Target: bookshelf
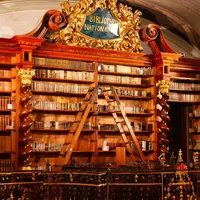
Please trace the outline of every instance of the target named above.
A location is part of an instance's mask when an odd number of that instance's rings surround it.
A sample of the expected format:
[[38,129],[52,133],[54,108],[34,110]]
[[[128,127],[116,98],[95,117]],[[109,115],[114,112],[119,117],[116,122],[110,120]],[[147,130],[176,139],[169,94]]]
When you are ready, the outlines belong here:
[[[33,111],[32,114],[33,123],[31,129],[33,136],[32,144],[31,145],[33,149],[32,155],[33,159],[33,169],[45,169],[47,160],[48,161],[53,164],[68,134],[76,115],[80,109],[81,103],[91,83],[94,83],[94,63],[89,61],[90,62],[76,60],[42,57],[33,57],[35,73],[32,83],[31,88],[33,95],[31,102]],[[94,126],[92,118],[85,123],[82,133],[86,133],[83,139],[87,141],[94,133]],[[90,147],[85,147],[84,151],[90,151]],[[80,147],[77,146],[76,151],[80,153]],[[38,159],[34,160],[35,155],[40,161],[38,165]]]
[[[118,96],[121,102],[124,106],[124,109],[127,115],[133,129],[137,137],[143,152],[145,154],[147,160],[155,160],[155,151],[154,139],[155,133],[152,127],[155,127],[155,114],[152,110],[154,102],[154,97],[153,99],[154,91],[154,84],[155,80],[154,75],[154,68],[150,66],[138,66],[122,64],[102,63],[98,63],[98,84],[104,84],[111,85],[115,86]],[[109,117],[109,110],[106,104],[105,105],[105,100],[101,98],[101,91],[98,97],[98,124],[99,128],[98,133],[99,137],[98,142],[98,149],[101,153],[99,155],[99,159],[102,159],[104,163],[107,158],[106,153],[102,151],[102,147],[104,142],[106,141],[109,148],[113,155],[112,161],[115,162],[115,151],[118,146],[124,146],[122,138],[119,137],[119,131],[113,119]],[[129,137],[132,150],[135,151],[136,149],[133,142]],[[127,162],[131,162],[131,161],[127,153]]]
[[193,163],[193,154],[199,151],[199,133],[198,128],[200,120],[199,114],[200,98],[199,99],[200,89],[199,85],[200,81],[200,72],[199,68],[200,64],[198,60],[195,60],[180,58],[180,61],[171,65],[169,75],[170,73],[170,80],[172,81],[172,85],[170,86],[169,101],[168,101],[170,105],[176,105],[180,107],[181,111],[180,122],[183,128],[180,129],[180,133],[177,134],[181,137],[181,148],[184,149],[186,155],[185,159],[188,165],[192,168],[194,168]]
[[[57,51],[53,50],[53,57],[43,57],[45,50],[36,50],[33,56],[35,75],[32,82],[31,89],[33,95],[31,102],[33,111],[31,115],[33,122],[31,130],[33,136],[32,145],[33,151],[31,155],[34,169],[44,169],[45,165],[47,161],[54,165],[56,158],[73,122],[87,91],[91,84],[97,85],[115,86],[118,95],[121,101],[145,155],[147,160],[157,160],[156,149],[156,129],[155,114],[153,106],[155,100],[154,96],[155,88],[155,70],[151,63],[140,65],[133,65],[129,57],[129,53],[122,57],[116,54],[118,58],[114,59],[105,54],[103,50],[95,50],[92,56],[90,50],[79,47],[76,47],[76,52],[71,55],[69,47],[63,47],[66,55],[62,56],[59,47]],[[114,163],[116,159],[116,147],[124,146],[124,142],[117,128],[111,113],[108,108],[100,90],[96,98],[96,104],[93,105],[93,110],[84,126],[72,156],[78,163],[106,163],[110,162]],[[102,145],[106,141],[109,147],[108,151],[102,150]],[[129,140],[132,145],[132,150],[137,154],[133,141]],[[46,50],[51,51],[52,44],[49,44]],[[93,56],[99,51],[103,56]],[[127,152],[127,162],[132,162]],[[80,58],[74,61],[74,57]],[[105,62],[105,58],[111,60]],[[84,51],[84,56],[80,53]],[[148,62],[145,58],[144,62]]]
[[7,171],[11,171],[16,169],[16,153],[15,155],[16,142],[15,138],[16,138],[15,124],[16,112],[15,113],[16,107],[16,90],[15,86],[16,80],[16,72],[15,65],[12,63],[15,61],[15,57],[10,55],[5,55],[7,56],[0,56],[0,111],[0,172]]
[[[31,90],[32,96],[30,102],[32,109],[30,116],[32,120],[31,131],[32,137],[30,154],[33,169],[45,169],[47,160],[53,165],[59,153],[60,147],[68,133],[84,97],[91,84],[101,84],[114,86],[121,101],[124,105],[125,110],[133,128],[135,134],[140,143],[146,160],[150,160],[157,161],[158,153],[157,126],[155,105],[157,101],[157,96],[156,83],[158,72],[152,56],[140,53],[120,52],[113,50],[94,49],[90,48],[66,46],[57,44],[43,43],[41,47],[36,48],[29,55],[30,59],[21,65],[36,70],[31,83]],[[116,161],[116,147],[124,147],[121,136],[107,107],[100,90],[90,116],[83,129],[75,151],[73,152],[72,156],[79,163],[107,163]],[[19,55],[14,53],[6,55],[6,61],[0,63],[1,74],[2,90],[0,96],[1,114],[5,117],[0,121],[3,125],[7,115],[14,123],[14,129],[1,130],[1,137],[5,137],[6,144],[12,147],[1,152],[0,155],[5,167],[5,161],[9,160],[15,162],[15,166],[18,166],[18,153],[21,147],[18,143],[19,139],[19,126],[20,128],[19,116],[22,108],[14,104],[20,100],[20,90],[19,77],[15,77],[20,64],[16,65],[16,59],[24,54],[23,50]],[[168,76],[173,82],[170,90],[170,94],[180,87],[183,89],[176,94],[183,94],[198,95],[198,78],[198,62],[190,61],[183,59],[174,64],[171,64]],[[198,106],[199,101],[194,99],[189,101],[181,102],[191,106]],[[105,140],[110,150],[101,150]],[[136,156],[137,154],[134,145],[130,138],[130,144]],[[132,162],[129,155],[126,151],[126,163]],[[11,86],[10,90],[3,91],[3,86],[7,83],[6,87]],[[198,133],[190,133],[197,141]],[[173,100],[169,99],[169,103],[174,101],[180,103],[178,99]],[[9,102],[9,110],[7,106],[5,102]],[[22,56],[22,62],[25,57]],[[4,75],[4,70],[7,75]]]

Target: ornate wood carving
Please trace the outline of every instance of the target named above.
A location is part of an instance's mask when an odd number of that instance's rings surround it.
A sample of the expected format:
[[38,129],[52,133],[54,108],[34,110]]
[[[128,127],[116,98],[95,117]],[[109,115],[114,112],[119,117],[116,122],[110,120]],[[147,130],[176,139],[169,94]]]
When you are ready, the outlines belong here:
[[30,90],[32,77],[35,73],[33,70],[27,69],[20,69],[18,73],[19,76],[21,80],[20,93],[20,102],[19,100],[20,107],[20,111],[19,116],[20,120],[19,133],[20,134],[19,139],[19,155],[20,167],[23,169],[31,169],[31,166],[30,155],[32,151],[32,148],[30,143],[32,139],[32,135],[30,131],[31,125],[32,125],[32,121],[29,115],[32,111],[32,108],[29,102],[32,97],[31,88]]
[[[109,1],[103,0],[90,1],[86,0],[80,0],[80,2],[73,7],[67,1],[61,4],[62,11],[66,17],[67,24],[66,28],[62,29],[56,33],[51,36],[51,40],[54,42],[68,45],[79,46],[84,46],[96,48],[107,49],[113,49],[123,51],[135,52],[139,52],[143,50],[141,46],[139,41],[140,17],[142,13],[137,10],[133,13],[131,8],[125,5],[121,4],[117,4],[116,0]],[[114,17],[119,21],[120,26],[119,30],[120,34],[120,37],[116,39],[105,40],[89,37],[81,33],[81,30],[84,24],[85,18],[86,16],[91,14],[95,12],[99,8],[102,10],[109,9]],[[101,24],[104,22],[100,21],[97,23]]]
[[168,45],[164,36],[161,30],[157,25],[153,24],[150,24],[144,27],[140,30],[140,39],[143,41],[148,41],[151,47],[154,52],[155,53],[166,52],[171,53],[175,53],[175,51],[171,49],[169,45]]
[[57,10],[50,10],[46,12],[38,25],[34,30],[24,35],[25,36],[30,37],[34,37],[41,38],[45,37],[45,36],[49,29],[51,31],[56,31],[66,26],[66,21],[65,17],[63,13]]
[[170,107],[167,102],[167,101],[169,97],[169,86],[171,82],[167,80],[159,80],[157,84],[157,85],[159,88],[159,93],[157,96],[157,118],[158,126],[157,124],[158,134],[158,155],[161,155],[163,152],[166,156],[166,154],[169,154],[168,147],[170,142],[167,138],[167,134],[169,134],[170,130],[168,126],[169,120],[170,122],[170,118],[168,115],[169,109],[170,111]]
[[[55,10],[50,10],[45,13],[42,19],[36,28],[32,31],[22,36],[42,38],[46,37],[52,42],[61,44],[65,44],[71,46],[76,46],[89,47],[103,49],[112,49],[121,51],[136,52],[142,52],[143,50],[139,40],[145,41],[149,43],[154,53],[166,52],[171,53],[175,53],[175,51],[168,45],[164,36],[160,28],[155,24],[150,24],[140,29],[140,16],[143,14],[137,10],[133,12],[131,7],[129,7],[120,3],[118,5],[116,0],[109,1],[105,0],[95,0],[97,1],[89,0],[81,0],[72,7],[68,1],[61,3],[61,11]],[[120,37],[116,39],[103,40],[89,37],[81,33],[81,30],[84,24],[85,17],[95,12],[99,8],[103,10],[107,8],[111,11],[112,15],[120,22]]]

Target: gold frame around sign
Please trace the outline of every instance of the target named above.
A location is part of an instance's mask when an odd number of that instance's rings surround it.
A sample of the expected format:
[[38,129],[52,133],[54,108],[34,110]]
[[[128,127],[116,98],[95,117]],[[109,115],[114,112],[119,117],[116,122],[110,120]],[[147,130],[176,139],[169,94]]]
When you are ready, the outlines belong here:
[[[51,41],[56,43],[74,46],[89,47],[94,48],[107,49],[111,49],[120,51],[135,52],[141,52],[143,49],[140,43],[139,31],[140,29],[140,16],[143,14],[137,10],[133,13],[132,8],[122,4],[117,4],[117,0],[80,0],[74,7],[70,6],[69,1],[66,1],[61,4],[62,11],[66,18],[67,26],[59,31],[50,36]],[[118,20],[120,24],[119,29],[120,34],[120,38],[109,40],[103,40],[89,37],[81,33],[81,29],[84,23],[85,16],[86,16],[96,11],[97,8],[104,9],[109,9],[114,17]]]

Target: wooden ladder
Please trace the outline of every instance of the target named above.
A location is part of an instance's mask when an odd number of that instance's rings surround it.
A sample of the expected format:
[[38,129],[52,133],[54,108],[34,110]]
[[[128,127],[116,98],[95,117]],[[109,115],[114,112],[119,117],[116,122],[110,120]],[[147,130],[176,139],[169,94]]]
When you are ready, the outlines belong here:
[[[55,171],[56,170],[61,170],[62,165],[68,163],[71,157],[71,155],[76,145],[81,132],[90,112],[92,107],[95,102],[99,90],[101,90],[107,102],[109,109],[112,113],[114,119],[118,127],[127,149],[129,153],[132,160],[136,162],[136,158],[133,153],[132,149],[128,140],[126,136],[129,132],[134,142],[140,156],[141,160],[141,161],[145,161],[145,159],[143,153],[136,137],[133,130],[127,117],[124,109],[113,86],[99,86],[99,85],[95,87],[90,87],[82,103],[74,122],[73,123],[66,139],[62,147],[58,157],[54,166]],[[117,105],[119,110],[116,111],[113,106],[113,102],[117,102],[114,104]],[[112,97],[114,98],[110,99],[108,92],[112,92],[113,96]],[[124,120],[119,120],[117,113],[121,115],[123,119]],[[126,125],[128,132],[126,131],[125,133],[124,128]]]
[[[137,160],[130,145],[130,141],[128,141],[127,136],[129,133],[134,142],[137,150],[141,159],[141,161],[145,162],[145,158],[138,141],[130,123],[127,116],[123,106],[121,103],[116,91],[113,86],[108,86],[110,87],[102,87],[101,89],[104,96],[107,102],[109,109],[112,113],[114,119],[117,125],[122,137],[124,142],[126,145],[127,150],[129,153],[132,160],[135,161]],[[113,98],[111,99],[107,93],[111,91],[113,95],[112,96]],[[116,107],[116,104],[118,109],[116,112],[116,108],[113,108],[113,102]],[[121,115],[123,119],[119,119],[118,115]],[[129,131],[124,131],[124,129],[127,130]]]

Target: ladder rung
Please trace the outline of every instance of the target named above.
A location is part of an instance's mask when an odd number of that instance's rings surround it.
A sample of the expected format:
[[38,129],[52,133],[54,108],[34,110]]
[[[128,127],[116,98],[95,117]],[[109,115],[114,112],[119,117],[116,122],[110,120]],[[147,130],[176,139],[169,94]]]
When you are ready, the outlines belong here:
[[121,111],[117,110],[118,111],[115,110],[113,111],[109,111],[112,113],[119,113]]
[[80,113],[85,111],[85,109],[81,110],[78,110],[79,114]]
[[94,90],[94,87],[90,87],[89,86],[88,91],[90,91]]
[[111,91],[111,89],[103,89],[103,92],[107,92]]
[[127,123],[123,120],[124,121],[116,121],[117,124],[125,124]]
[[61,156],[65,156],[66,154],[66,152],[58,154]]
[[126,145],[130,143],[127,141],[128,142],[124,142],[125,144]]
[[75,132],[76,131],[73,131],[69,132],[69,134],[74,134]]
[[116,102],[116,100],[112,99],[106,101],[109,103]]
[[74,123],[78,123],[82,120],[76,120],[74,121],[72,122]]
[[[89,102],[90,99],[88,98],[89,99],[84,99],[83,101],[84,103]],[[82,105],[82,104],[81,103],[81,105]]]

